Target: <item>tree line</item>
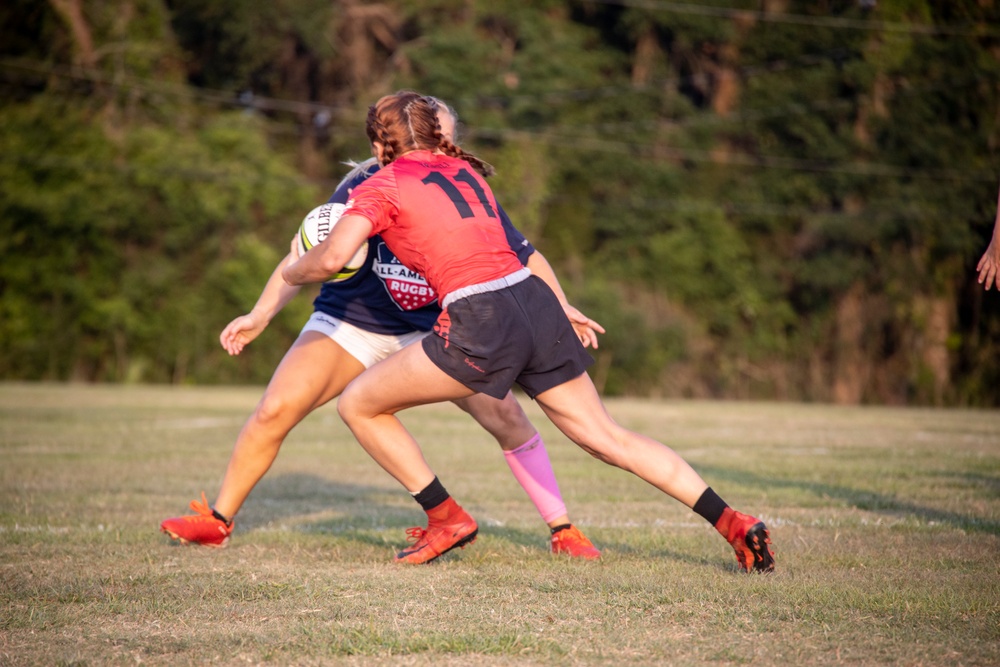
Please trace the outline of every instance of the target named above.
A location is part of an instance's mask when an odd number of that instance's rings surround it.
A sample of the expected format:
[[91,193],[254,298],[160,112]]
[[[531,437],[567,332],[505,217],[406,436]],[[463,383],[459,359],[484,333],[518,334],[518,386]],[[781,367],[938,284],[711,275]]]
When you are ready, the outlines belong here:
[[490,184],[516,224],[556,268],[573,303],[607,327],[591,373],[602,392],[613,395],[986,406],[1000,405],[1000,296],[976,286],[973,270],[993,228],[1000,175],[1000,3],[966,0],[626,2],[595,0],[385,0],[279,0],[269,3],[179,0],[9,0],[0,10],[0,378],[11,380],[204,383],[265,382],[311,310],[309,295],[302,294],[240,358],[228,358],[217,343],[226,322],[250,308],[305,212],[325,200],[351,161],[369,156],[363,123],[367,107],[383,94],[408,87],[446,99],[461,115],[462,144],[498,168]]

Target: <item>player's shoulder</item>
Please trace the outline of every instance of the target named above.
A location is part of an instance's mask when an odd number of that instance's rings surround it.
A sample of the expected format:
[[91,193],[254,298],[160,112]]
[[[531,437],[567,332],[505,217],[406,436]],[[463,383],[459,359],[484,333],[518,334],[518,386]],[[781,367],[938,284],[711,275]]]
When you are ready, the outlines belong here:
[[369,199],[373,197],[377,199],[394,199],[398,190],[398,181],[391,164],[380,169],[358,185],[351,192],[348,206],[352,205],[354,201]]
[[397,176],[397,169],[395,163],[390,163],[369,176],[361,185],[365,185],[379,187],[396,182]]
[[352,167],[351,171],[344,176],[338,184],[334,192],[329,198],[328,203],[346,203],[353,191],[379,170],[379,164],[372,158],[359,163],[351,161],[344,164]]

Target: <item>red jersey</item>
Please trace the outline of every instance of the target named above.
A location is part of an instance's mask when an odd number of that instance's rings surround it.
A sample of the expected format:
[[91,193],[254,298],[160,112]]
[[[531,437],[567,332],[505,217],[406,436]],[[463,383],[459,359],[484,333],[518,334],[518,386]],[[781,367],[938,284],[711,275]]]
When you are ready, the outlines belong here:
[[367,218],[373,224],[372,235],[379,234],[399,260],[409,268],[424,275],[441,300],[456,289],[497,279],[520,270],[523,265],[509,245],[498,215],[496,201],[486,182],[465,160],[422,150],[406,154],[380,170],[351,193],[344,215],[356,214]]

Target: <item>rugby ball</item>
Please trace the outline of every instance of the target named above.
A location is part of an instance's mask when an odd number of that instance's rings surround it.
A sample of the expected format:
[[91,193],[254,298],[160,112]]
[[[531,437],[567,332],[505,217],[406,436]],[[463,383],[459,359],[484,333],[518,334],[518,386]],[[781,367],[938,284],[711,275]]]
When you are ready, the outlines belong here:
[[[330,233],[346,209],[346,205],[339,203],[328,203],[317,207],[308,213],[301,223],[298,234],[298,248],[300,256],[323,241]],[[327,282],[338,282],[346,280],[354,276],[363,265],[367,258],[368,248],[368,242],[364,241],[353,256],[338,273],[328,279]]]

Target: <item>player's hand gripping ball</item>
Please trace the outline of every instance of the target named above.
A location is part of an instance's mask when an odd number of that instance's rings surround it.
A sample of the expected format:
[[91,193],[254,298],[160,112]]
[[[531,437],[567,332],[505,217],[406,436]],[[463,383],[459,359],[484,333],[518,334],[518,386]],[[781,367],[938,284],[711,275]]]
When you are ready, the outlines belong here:
[[[301,223],[298,235],[298,248],[300,257],[310,249],[324,240],[332,230],[347,207],[343,204],[337,203],[328,203],[317,207],[308,213]],[[346,280],[354,276],[363,265],[367,257],[369,243],[365,240],[352,257],[338,273],[330,277],[326,282],[338,282]]]

